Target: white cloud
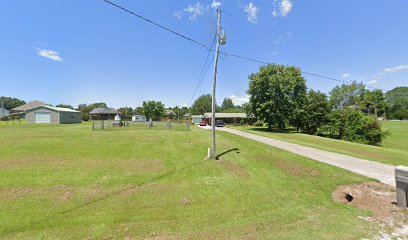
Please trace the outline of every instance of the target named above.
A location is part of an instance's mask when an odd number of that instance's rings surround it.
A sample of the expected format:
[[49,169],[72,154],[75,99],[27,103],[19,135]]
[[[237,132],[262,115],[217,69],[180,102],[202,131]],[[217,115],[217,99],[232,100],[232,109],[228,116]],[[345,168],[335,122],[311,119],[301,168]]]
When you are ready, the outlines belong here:
[[259,9],[251,2],[250,1],[249,5],[246,5],[244,9],[244,10],[248,15],[247,20],[252,23],[257,23],[258,19],[257,14]]
[[182,17],[182,12],[180,11],[174,11],[173,15],[178,19],[180,20]]
[[200,4],[200,2],[195,3],[197,4],[192,5],[188,5],[188,7],[182,10],[190,14],[189,18],[190,20],[194,20],[198,17],[203,15],[204,13],[204,9],[203,5]]
[[249,97],[248,95],[242,96],[237,96],[233,95],[229,97],[232,101],[234,105],[242,106],[244,104],[249,102]]
[[382,71],[388,73],[393,73],[403,71],[408,70],[408,65],[399,65],[401,66],[393,67],[386,68]]
[[349,73],[345,73],[340,76],[343,78],[347,78],[351,75]]
[[291,1],[289,0],[283,0],[281,3],[281,14],[282,16],[286,16],[291,12],[293,5]]
[[284,17],[288,16],[291,11],[292,11],[293,5],[292,0],[274,0],[273,7],[272,16],[275,17],[281,16]]
[[373,80],[367,82],[367,84],[372,85],[377,83],[379,81],[377,79],[373,79]]
[[375,76],[371,78],[373,79],[366,83],[373,84],[379,83],[377,82],[382,79],[386,74],[390,74],[397,73],[403,71],[407,71],[408,69],[408,64],[406,65],[402,65],[394,67],[388,67],[384,69],[379,73]]
[[211,4],[211,7],[216,9],[220,7],[221,6],[221,2],[219,2],[215,0],[213,0]]
[[52,60],[55,61],[63,61],[62,57],[61,57],[59,52],[47,49],[40,49],[36,48],[37,52],[38,55]]

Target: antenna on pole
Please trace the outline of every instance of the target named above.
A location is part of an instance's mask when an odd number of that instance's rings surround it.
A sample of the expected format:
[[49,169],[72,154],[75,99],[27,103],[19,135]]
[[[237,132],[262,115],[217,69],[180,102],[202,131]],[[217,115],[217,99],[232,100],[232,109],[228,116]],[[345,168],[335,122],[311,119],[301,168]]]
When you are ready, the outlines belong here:
[[215,55],[214,68],[213,79],[212,100],[212,113],[211,117],[212,137],[212,141],[211,156],[212,158],[216,158],[216,135],[215,130],[216,124],[215,120],[216,104],[216,84],[217,68],[219,53],[219,48],[220,44],[224,45],[226,42],[226,36],[225,32],[221,33],[221,29],[220,25],[221,21],[221,10],[217,9],[217,26],[216,47]]

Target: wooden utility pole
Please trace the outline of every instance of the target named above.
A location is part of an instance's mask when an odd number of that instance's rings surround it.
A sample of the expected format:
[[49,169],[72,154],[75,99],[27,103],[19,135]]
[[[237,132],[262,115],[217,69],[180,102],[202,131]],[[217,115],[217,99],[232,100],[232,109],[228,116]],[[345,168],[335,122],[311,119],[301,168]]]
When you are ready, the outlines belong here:
[[218,17],[217,26],[216,47],[215,57],[214,66],[213,80],[212,99],[212,117],[211,121],[212,133],[212,141],[211,156],[212,158],[216,158],[216,134],[215,130],[216,124],[215,120],[216,104],[216,84],[217,68],[219,53],[220,38],[220,34],[221,26],[220,28],[221,16],[221,12],[218,8],[217,11],[217,19]]

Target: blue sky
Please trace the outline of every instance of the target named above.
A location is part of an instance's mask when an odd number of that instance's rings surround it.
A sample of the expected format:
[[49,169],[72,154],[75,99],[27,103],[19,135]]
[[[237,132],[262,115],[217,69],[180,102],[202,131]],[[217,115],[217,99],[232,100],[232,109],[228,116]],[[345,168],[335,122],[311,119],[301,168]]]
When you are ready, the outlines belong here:
[[[33,1],[4,1],[0,10],[0,95],[16,97],[28,100],[39,100],[52,104],[67,103],[73,105],[104,101],[113,107],[126,106],[140,106],[143,100],[162,100],[167,106],[186,105],[192,96],[207,53],[205,49],[117,9],[100,0],[71,0],[67,1],[41,0]],[[111,0],[116,3],[207,45],[211,45],[216,28],[215,6],[220,4],[223,11],[222,25],[227,34],[227,44],[220,50],[270,62],[298,66],[304,71],[346,80],[354,79],[387,90],[397,86],[408,86],[408,0],[383,1],[361,0],[339,0],[335,1],[319,0],[278,0],[230,1],[144,0]],[[234,101],[238,102],[245,99],[249,74],[258,70],[260,64],[228,56],[220,58],[218,74],[217,97],[219,103],[223,98],[234,96]],[[335,86],[336,82],[305,75],[308,87],[327,92]],[[196,95],[210,92],[211,88],[212,67],[211,67]]]

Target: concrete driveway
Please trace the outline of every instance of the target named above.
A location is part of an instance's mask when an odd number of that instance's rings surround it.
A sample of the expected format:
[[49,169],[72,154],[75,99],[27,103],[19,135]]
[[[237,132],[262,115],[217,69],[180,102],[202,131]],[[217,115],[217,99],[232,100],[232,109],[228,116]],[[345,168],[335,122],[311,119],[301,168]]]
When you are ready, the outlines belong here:
[[[222,131],[227,132],[247,138],[256,141],[275,147],[315,160],[348,170],[361,175],[378,180],[391,186],[395,186],[395,166],[389,165],[354,157],[313,148],[278,140],[249,133],[224,127],[216,128],[217,131]],[[200,127],[200,128],[210,130],[211,126]]]

